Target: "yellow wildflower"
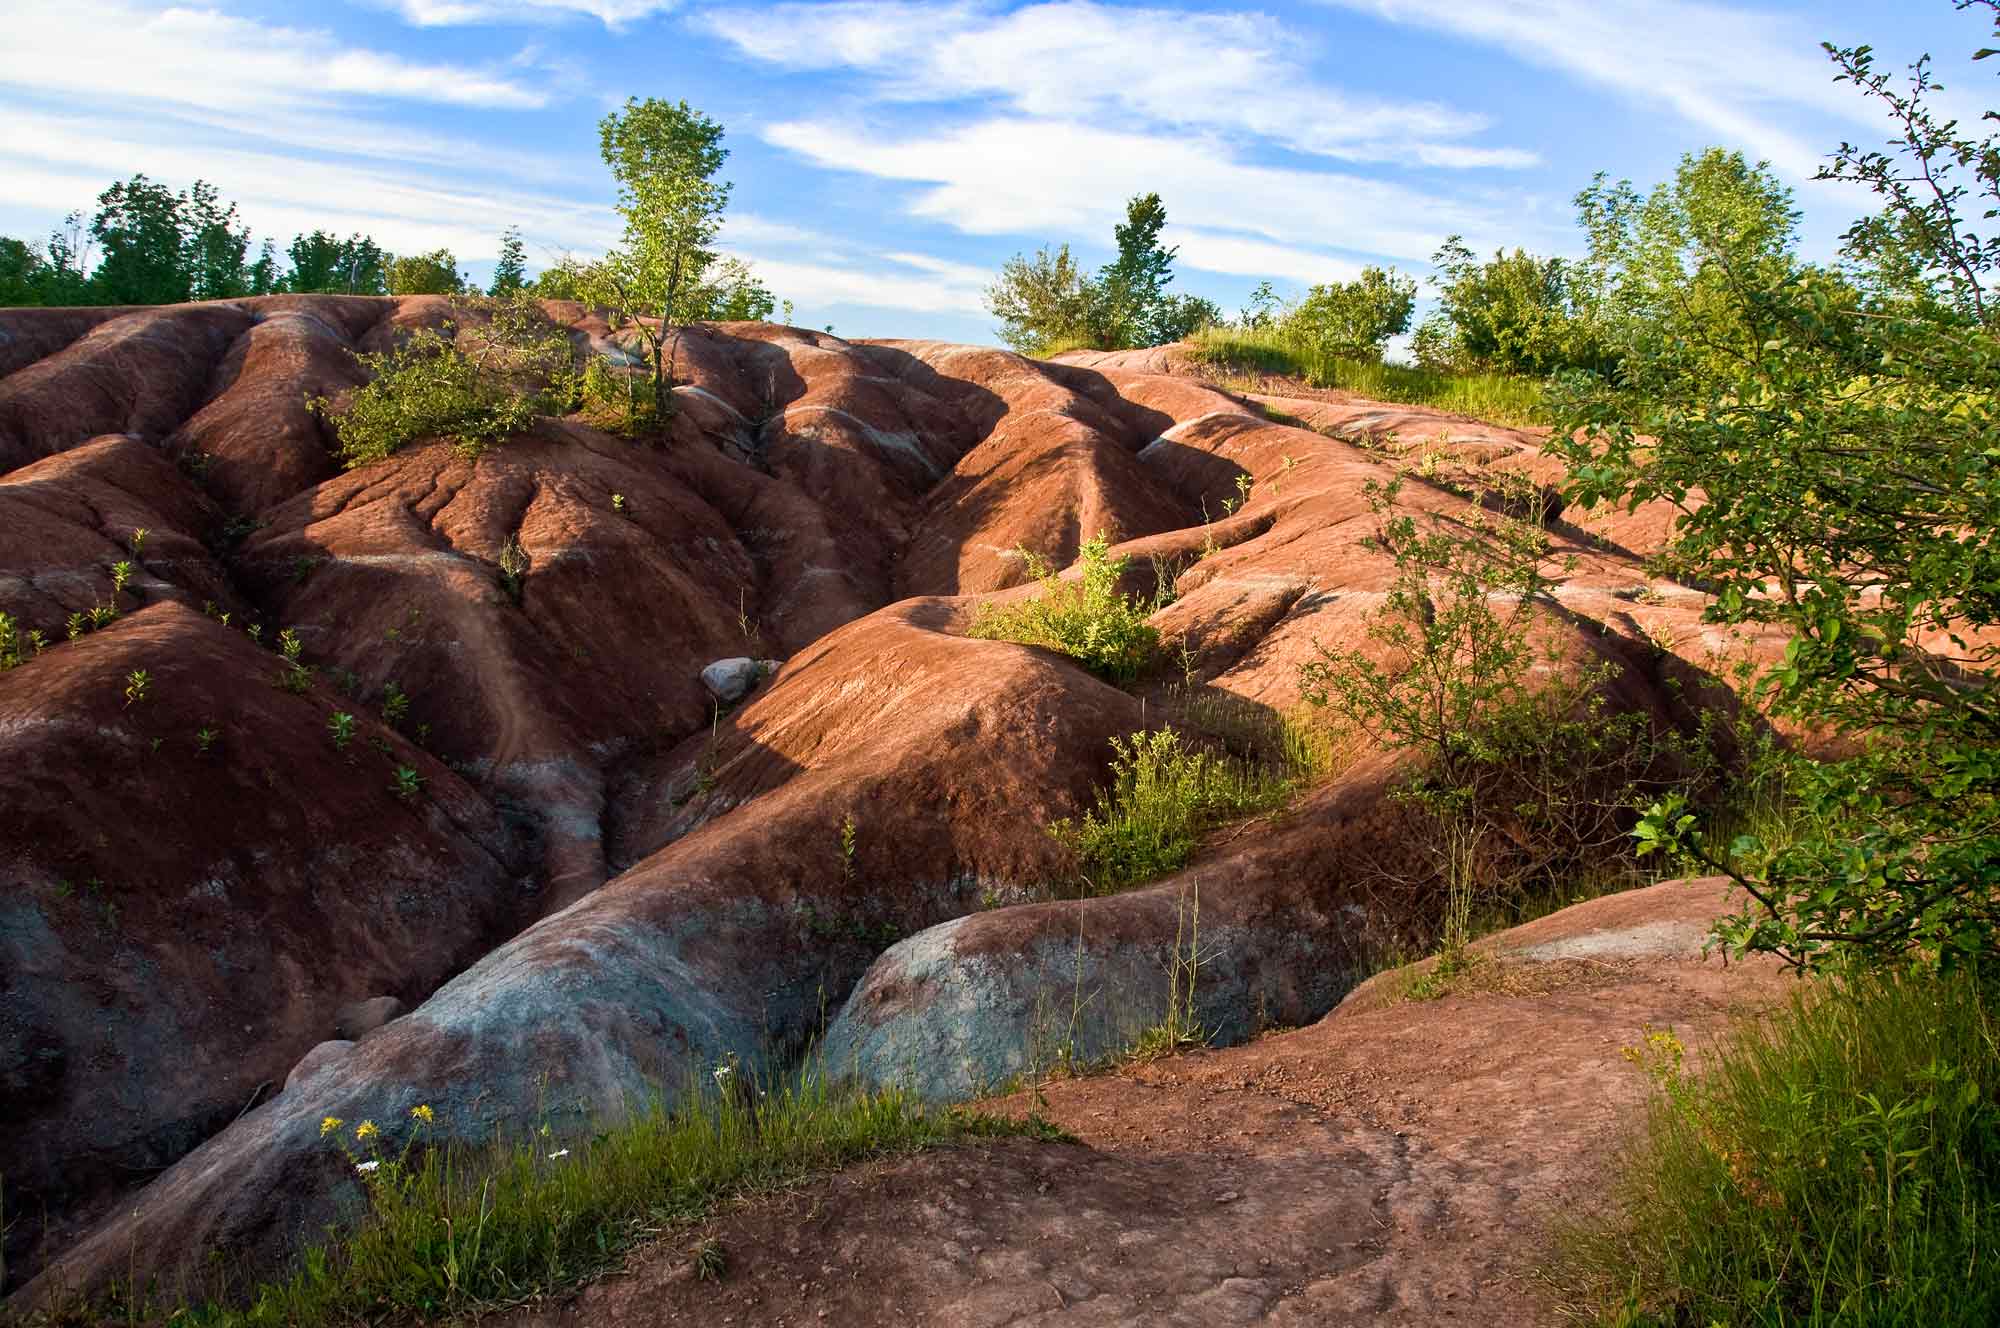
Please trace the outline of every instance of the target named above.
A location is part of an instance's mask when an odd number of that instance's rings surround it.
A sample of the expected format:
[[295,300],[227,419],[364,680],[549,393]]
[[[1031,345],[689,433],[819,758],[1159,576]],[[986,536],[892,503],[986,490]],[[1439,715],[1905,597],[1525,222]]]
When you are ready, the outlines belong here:
[[410,1113],[413,1119],[427,1125],[434,1122],[434,1110],[427,1104],[421,1104],[411,1109]]
[[355,1138],[360,1141],[366,1141],[377,1137],[379,1133],[378,1128],[372,1120],[365,1120],[356,1127]]
[[329,1115],[323,1118],[320,1128],[320,1137],[325,1137],[341,1127],[345,1123],[341,1118]]

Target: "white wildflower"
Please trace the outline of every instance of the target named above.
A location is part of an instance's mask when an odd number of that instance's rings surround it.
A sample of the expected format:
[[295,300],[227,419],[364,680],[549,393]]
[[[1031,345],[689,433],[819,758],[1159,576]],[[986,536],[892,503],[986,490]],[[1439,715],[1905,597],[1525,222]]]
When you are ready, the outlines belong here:
[[355,1163],[357,1172],[368,1175],[378,1169],[381,1164],[378,1159]]
[[547,1155],[549,1161],[559,1159],[568,1155],[571,1150],[564,1148]]

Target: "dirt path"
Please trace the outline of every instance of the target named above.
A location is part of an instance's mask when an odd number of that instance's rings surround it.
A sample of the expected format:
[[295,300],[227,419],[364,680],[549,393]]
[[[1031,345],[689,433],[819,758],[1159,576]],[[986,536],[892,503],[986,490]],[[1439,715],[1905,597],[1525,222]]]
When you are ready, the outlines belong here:
[[[1551,1215],[1600,1196],[1614,1144],[1634,1123],[1644,1084],[1620,1054],[1650,1027],[1670,1026],[1693,1041],[1716,1033],[1730,1013],[1771,1003],[1786,981],[1771,968],[1700,960],[1700,935],[1722,901],[1716,882],[1672,883],[1588,903],[1488,940],[1472,989],[1429,1001],[1395,1000],[1396,974],[1374,980],[1319,1025],[1240,1046],[1046,1087],[1044,1113],[1081,1139],[1079,1145],[1008,1141],[876,1163],[725,1215],[702,1233],[721,1242],[728,1268],[720,1283],[696,1281],[686,1250],[694,1235],[636,1256],[627,1271],[520,1320],[537,1325],[932,1325],[938,1328],[1061,1325],[1527,1324],[1556,1317],[1532,1277]],[[1035,1107],[1026,1093],[989,1105],[1018,1115]]]

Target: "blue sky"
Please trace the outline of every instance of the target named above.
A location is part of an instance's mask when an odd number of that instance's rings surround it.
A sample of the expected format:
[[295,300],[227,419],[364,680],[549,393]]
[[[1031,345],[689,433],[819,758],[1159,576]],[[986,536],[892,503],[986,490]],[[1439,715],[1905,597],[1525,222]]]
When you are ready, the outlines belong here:
[[750,262],[801,322],[852,335],[993,339],[980,290],[1007,255],[1060,241],[1100,263],[1128,195],[1158,189],[1180,252],[1177,286],[1233,308],[1265,276],[1288,292],[1383,261],[1417,273],[1445,234],[1557,254],[1578,248],[1568,200],[1598,169],[1650,186],[1685,152],[1720,142],[1768,159],[1799,192],[1808,249],[1828,254],[1862,200],[1808,179],[1821,156],[1843,139],[1877,143],[1888,126],[1850,87],[1834,85],[1818,41],[1873,42],[1886,63],[1935,53],[1951,107],[1970,121],[1992,103],[1992,71],[1967,60],[1989,30],[1944,0],[1730,4],[1689,0],[1334,0],[1266,5],[747,3],[655,0],[326,0],[312,6],[248,0],[11,0],[0,62],[0,233],[38,238],[112,181],[141,171],[176,188],[205,177],[236,201],[257,236],[363,230],[398,252],[448,246],[474,274],[488,273],[503,226],[521,226],[535,267],[563,252],[600,253],[618,234],[595,124],[629,95],[683,98],[725,124],[735,193],[723,247]]

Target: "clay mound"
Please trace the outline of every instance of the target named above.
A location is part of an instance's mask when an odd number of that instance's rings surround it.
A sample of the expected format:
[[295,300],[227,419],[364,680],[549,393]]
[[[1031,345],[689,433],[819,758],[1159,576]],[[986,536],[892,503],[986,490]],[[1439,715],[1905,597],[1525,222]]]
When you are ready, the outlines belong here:
[[[39,631],[51,642],[63,640],[69,616],[99,608],[130,608],[165,598],[198,608],[207,603],[241,609],[226,576],[199,539],[216,525],[217,512],[166,459],[134,438],[115,436],[92,441],[0,477],[0,611],[12,616],[21,630]],[[121,595],[114,595],[112,567],[121,561],[132,564],[132,576]]]
[[[38,935],[69,845],[145,863],[148,899],[181,901],[230,862],[257,920],[221,941],[120,901],[153,972],[192,971],[255,941],[291,982],[156,1001],[187,1064],[233,1066],[198,1100],[142,1057],[131,1074],[51,1060],[34,1144],[78,1189],[49,1192],[56,1240],[17,1227],[7,1267],[90,1289],[126,1272],[133,1250],[168,1281],[199,1267],[216,1241],[239,1256],[238,1279],[273,1266],[360,1193],[316,1135],[322,1113],[395,1122],[428,1101],[461,1139],[519,1125],[541,1108],[538,1080],[560,1085],[564,1129],[713,1067],[797,1050],[836,1011],[828,1051],[862,1078],[913,1078],[943,1096],[1019,1069],[1050,977],[1081,952],[1091,972],[1123,993],[1087,1035],[1108,1046],[1158,998],[1160,963],[1197,881],[1206,925],[1228,947],[1203,1010],[1233,1037],[1265,1017],[1317,1018],[1384,944],[1425,939],[1431,902],[1361,890],[1362,867],[1400,832],[1380,794],[1394,767],[1357,749],[1343,777],[1247,834],[1217,841],[1178,879],[1080,907],[1035,903],[1064,872],[1044,825],[1088,805],[1114,736],[1158,721],[1171,690],[1287,710],[1316,643],[1354,645],[1389,578],[1362,489],[1406,462],[1379,445],[1292,426],[1197,382],[926,342],[865,343],[748,323],[693,329],[680,338],[670,435],[647,445],[555,420],[468,459],[437,440],[344,472],[294,402],[354,378],[348,349],[384,348],[418,327],[478,335],[444,300],[284,299],[113,315],[0,382],[0,469],[0,495],[33,529],[0,549],[0,598],[40,624],[108,592],[107,560],[145,523],[145,609],[0,678],[24,719],[7,741],[56,732],[76,708],[118,752],[133,721],[171,713],[166,786],[124,757],[21,789],[24,875],[9,886],[7,938]],[[1554,557],[1575,556],[1546,624],[1572,667],[1623,665],[1614,700],[1670,724],[1732,644],[1703,637],[1700,594],[1650,581],[1630,550],[1556,525]],[[1132,589],[1179,596],[1153,618],[1179,662],[1131,695],[1041,651],[962,637],[981,591],[1025,594],[1020,546],[1062,563],[1100,529],[1123,541]],[[58,1116],[110,1082],[171,1105],[116,1125],[161,1173],[74,1247],[59,1236],[117,1189],[88,1122]],[[346,1002],[378,994],[417,1007],[215,1133],[265,1079],[277,1083]],[[96,1045],[95,1009],[62,1003],[88,979],[58,964],[33,997],[36,1023],[65,1046]],[[277,690],[278,658],[191,609],[210,600],[269,646],[289,628],[318,679],[303,698]],[[709,661],[738,655],[782,664],[735,710],[716,704],[698,679]],[[213,788],[214,755],[187,746],[212,717],[220,732],[278,735]],[[1414,477],[1402,502],[1452,521],[1477,517],[1485,491]],[[633,337],[579,307],[548,306],[582,348],[629,361]],[[444,910],[426,949],[380,918],[415,901]],[[203,677],[187,678],[147,645],[187,638]],[[1527,474],[1543,464],[1531,434],[1492,442]],[[422,799],[390,792],[389,756],[424,773]],[[149,669],[158,700],[123,709],[121,678]],[[358,716],[350,751],[335,752],[325,726],[333,710]],[[125,823],[107,798],[140,805],[178,831]],[[184,478],[165,455],[212,458]],[[86,831],[72,802],[119,829]],[[46,679],[90,678],[75,700]],[[129,436],[91,442],[105,419]]]
[[[305,1050],[335,1035],[336,1011],[347,1002],[389,993],[413,1003],[520,923],[507,833],[484,801],[448,770],[395,734],[363,719],[344,751],[330,741],[328,719],[343,703],[318,688],[297,696],[277,688],[278,660],[236,632],[179,605],[163,602],[0,675],[0,880],[6,887],[0,939],[0,1020],[9,1030],[0,1061],[9,1125],[0,1143],[13,1211],[47,1212],[58,1233],[139,1177],[163,1168],[253,1104],[274,1095]],[[390,790],[397,764],[417,770],[422,790],[404,799]]]

